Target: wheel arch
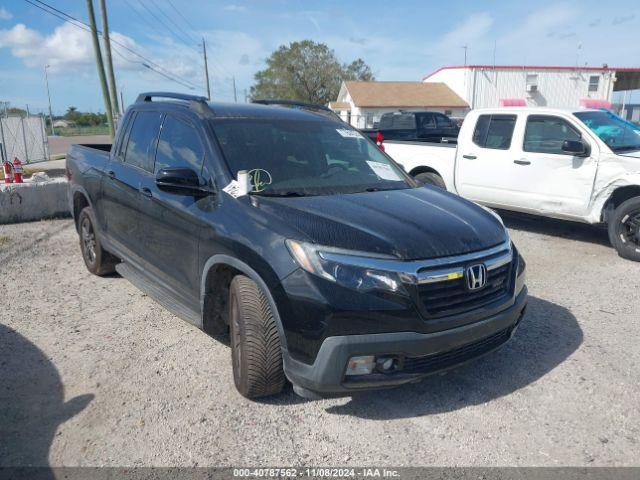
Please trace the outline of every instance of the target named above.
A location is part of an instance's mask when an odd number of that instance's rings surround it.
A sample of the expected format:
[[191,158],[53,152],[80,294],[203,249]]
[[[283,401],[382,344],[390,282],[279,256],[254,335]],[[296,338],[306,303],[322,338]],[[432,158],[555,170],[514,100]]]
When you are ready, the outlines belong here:
[[[237,258],[222,254],[216,254],[211,257],[205,262],[201,279],[200,302],[203,328],[206,332],[207,324],[210,328],[217,329],[222,327],[221,321],[225,318],[227,312],[223,312],[216,318],[207,318],[208,312],[210,306],[216,306],[216,299],[212,288],[215,281],[221,275],[227,275],[229,285],[235,274],[241,274],[245,275],[257,283],[264,293],[272,310],[280,339],[280,342],[283,354],[287,353],[287,345],[283,326],[275,300],[266,282],[256,270],[246,263]],[[220,299],[220,293],[225,294],[225,291],[217,293]],[[228,284],[226,292],[228,295]],[[213,305],[208,302],[214,302]]]
[[71,193],[71,211],[76,229],[78,232],[78,217],[81,211],[86,207],[92,207],[88,194],[82,189],[78,187],[74,189]]
[[436,174],[442,178],[444,182],[444,177],[435,169],[431,167],[422,165],[423,166],[418,166],[413,169],[408,173],[413,177],[421,173],[432,173]]
[[620,186],[613,190],[605,202],[602,209],[601,216],[601,220],[607,223],[615,209],[623,203],[631,198],[640,197],[640,185],[626,185],[624,186]]

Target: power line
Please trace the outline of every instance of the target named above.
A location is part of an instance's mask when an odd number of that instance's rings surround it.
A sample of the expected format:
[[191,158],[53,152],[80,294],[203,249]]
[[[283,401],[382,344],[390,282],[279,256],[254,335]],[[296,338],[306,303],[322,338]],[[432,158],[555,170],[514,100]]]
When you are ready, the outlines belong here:
[[[160,65],[144,56],[115,39],[111,38],[111,43],[117,45],[147,62],[147,65],[141,62],[137,62],[127,59],[120,54],[115,47],[111,46],[123,58],[133,63],[138,63],[153,71],[160,74],[165,77],[190,88],[199,89],[200,87],[190,81],[180,77],[167,70]],[[33,6],[68,23],[88,32],[91,33],[90,26],[84,22],[40,0],[23,0]],[[34,1],[45,6],[53,11],[48,10],[37,4]],[[98,29],[97,34],[103,35]],[[150,65],[155,66],[158,70],[154,69]]]
[[198,40],[194,37],[186,30],[181,27],[158,5],[155,0],[147,0],[152,3],[163,16],[168,19],[169,22],[178,29],[178,31],[191,41],[195,44],[193,45],[198,44]]
[[[172,28],[157,15],[155,14],[153,10],[149,8],[146,4],[141,1],[143,0],[137,0],[139,5],[140,5],[147,11],[162,25],[170,32],[174,35],[173,36],[188,47],[194,49],[197,53],[197,50],[190,44],[188,40],[185,42],[184,37],[182,37]],[[160,11],[160,9],[157,10]]]
[[169,4],[173,9],[173,10],[177,12],[179,16],[183,19],[186,25],[193,30],[197,30],[175,6],[172,2],[171,0],[167,0],[167,1]]

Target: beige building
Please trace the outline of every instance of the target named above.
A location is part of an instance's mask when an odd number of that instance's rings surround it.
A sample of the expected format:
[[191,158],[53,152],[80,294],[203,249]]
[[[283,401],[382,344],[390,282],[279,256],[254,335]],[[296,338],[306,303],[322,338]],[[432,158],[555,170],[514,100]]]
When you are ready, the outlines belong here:
[[449,87],[443,83],[403,82],[375,82],[345,81],[342,85],[336,101],[328,103],[329,108],[338,113],[343,120],[358,128],[373,128],[383,113],[396,111],[400,109],[409,110],[427,110],[440,112],[453,117],[463,117],[469,111],[469,105]]

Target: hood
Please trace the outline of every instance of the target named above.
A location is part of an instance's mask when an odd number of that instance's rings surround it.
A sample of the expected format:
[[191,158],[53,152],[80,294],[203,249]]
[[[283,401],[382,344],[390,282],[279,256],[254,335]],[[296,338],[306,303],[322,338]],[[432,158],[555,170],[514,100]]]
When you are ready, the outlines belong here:
[[298,231],[310,241],[317,244],[347,249],[393,255],[406,260],[435,258],[463,254],[493,247],[505,241],[508,235],[499,220],[476,204],[434,187],[401,190],[322,196],[277,198],[273,197],[255,197],[254,206],[284,222]]

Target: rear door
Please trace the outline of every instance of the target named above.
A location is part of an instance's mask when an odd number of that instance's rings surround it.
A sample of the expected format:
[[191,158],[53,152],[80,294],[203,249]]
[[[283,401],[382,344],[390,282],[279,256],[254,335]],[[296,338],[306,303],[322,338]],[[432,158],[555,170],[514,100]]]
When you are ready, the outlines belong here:
[[160,169],[171,167],[189,168],[194,171],[201,177],[205,152],[202,129],[199,122],[194,122],[189,116],[178,113],[167,113],[164,117],[155,154],[153,173],[143,179],[144,192],[141,207],[142,240],[149,269],[168,286],[177,293],[190,305],[199,297],[199,277],[198,263],[199,229],[204,224],[199,220],[206,205],[210,205],[209,199],[167,192],[159,189],[155,183],[155,176]]
[[155,148],[155,144],[160,126],[161,115],[157,112],[151,111],[140,111],[133,114],[118,150],[113,156],[107,169],[107,174],[103,186],[103,199],[108,235],[130,258],[139,263],[144,250],[140,242],[141,235],[140,214],[140,194],[143,178],[151,173],[153,167],[151,155]]
[[513,174],[513,154],[510,150],[518,117],[516,114],[480,114],[477,119],[472,135],[459,142],[456,163],[456,184],[458,192],[464,197],[484,203],[496,205],[511,205],[517,195],[517,187],[514,183]]

